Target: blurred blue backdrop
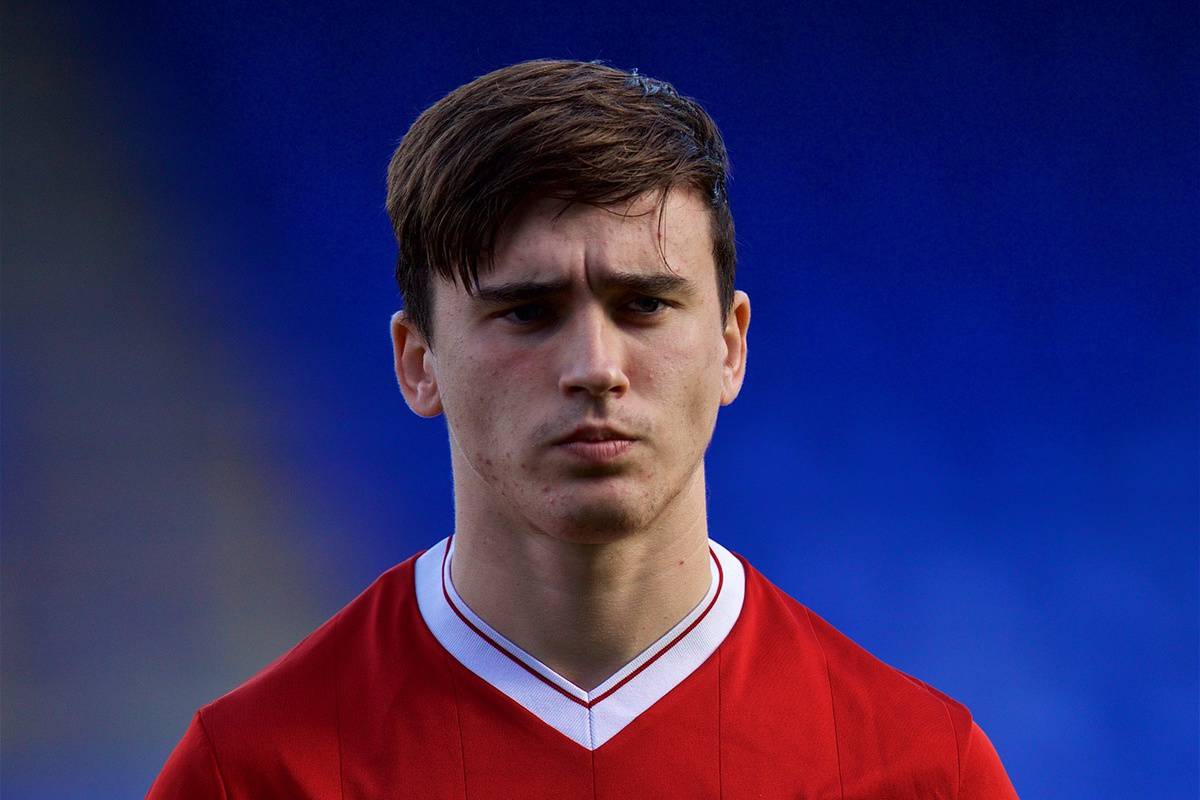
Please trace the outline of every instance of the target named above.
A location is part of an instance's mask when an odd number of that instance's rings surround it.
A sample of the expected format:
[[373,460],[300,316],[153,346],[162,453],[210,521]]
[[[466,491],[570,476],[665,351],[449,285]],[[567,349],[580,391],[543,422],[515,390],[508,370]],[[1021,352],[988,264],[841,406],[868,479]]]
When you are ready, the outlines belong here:
[[734,164],[733,201],[740,251],[739,284],[755,301],[748,380],[740,401],[722,412],[709,457],[711,533],[874,654],[965,702],[991,736],[1023,798],[1197,797],[1198,520],[1198,24],[1196,3],[643,4],[248,4],[220,1],[194,4],[5,3],[3,25],[3,786],[5,797],[133,797],[146,789],[197,707],[240,683],[342,606],[384,569],[451,531],[451,483],[443,423],[411,416],[395,388],[386,323],[398,304],[383,179],[390,152],[419,111],[458,85],[499,66],[533,57],[597,58],[670,81],[705,104],[723,129]]

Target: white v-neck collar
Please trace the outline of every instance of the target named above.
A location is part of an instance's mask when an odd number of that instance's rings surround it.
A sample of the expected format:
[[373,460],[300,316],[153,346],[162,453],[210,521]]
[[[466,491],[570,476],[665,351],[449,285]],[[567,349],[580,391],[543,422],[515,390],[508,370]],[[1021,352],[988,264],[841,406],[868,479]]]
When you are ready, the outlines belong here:
[[418,604],[422,617],[438,642],[464,666],[574,742],[590,750],[597,749],[684,680],[716,650],[738,619],[744,598],[745,576],[741,561],[716,542],[709,539],[711,582],[708,592],[696,607],[647,649],[591,691],[582,690],[501,635],[476,614],[460,599],[450,579],[449,566],[453,551],[452,537],[446,538],[420,556],[414,568]]

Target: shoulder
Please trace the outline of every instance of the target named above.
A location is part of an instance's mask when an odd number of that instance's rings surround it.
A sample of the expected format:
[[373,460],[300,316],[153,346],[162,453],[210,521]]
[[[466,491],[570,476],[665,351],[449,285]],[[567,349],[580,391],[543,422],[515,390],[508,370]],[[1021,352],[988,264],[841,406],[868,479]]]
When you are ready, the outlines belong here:
[[[199,709],[193,724],[193,738],[205,746],[206,756],[228,785],[255,786],[261,775],[307,775],[308,785],[322,785],[326,766],[338,763],[339,697],[344,685],[369,681],[399,661],[398,651],[403,649],[403,628],[415,602],[412,589],[414,556],[384,573],[350,603],[291,649],[237,688]],[[256,787],[267,793],[279,787],[265,785]]]
[[201,709],[206,721],[230,714],[253,717],[266,705],[277,706],[280,699],[295,697],[299,701],[316,685],[328,683],[372,648],[384,646],[388,643],[378,638],[377,633],[399,619],[407,601],[412,603],[412,566],[415,556],[385,571],[354,599],[292,648],[238,687]]
[[790,596],[747,563],[747,598],[745,611],[751,626],[759,628],[758,638],[785,639],[794,661],[808,665],[798,679],[811,691],[826,695],[844,771],[853,762],[852,774],[859,776],[904,774],[913,783],[953,793],[972,738],[973,720],[967,707],[929,684],[882,661],[802,603]]

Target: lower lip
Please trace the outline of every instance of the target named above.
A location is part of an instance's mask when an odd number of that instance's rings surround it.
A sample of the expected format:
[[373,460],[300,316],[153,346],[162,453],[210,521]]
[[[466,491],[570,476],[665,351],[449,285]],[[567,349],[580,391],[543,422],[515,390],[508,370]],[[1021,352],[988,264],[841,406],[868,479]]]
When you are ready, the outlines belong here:
[[596,463],[602,463],[614,460],[628,451],[634,445],[634,440],[627,440],[615,439],[594,442],[582,441],[573,441],[564,443],[559,446],[578,458]]

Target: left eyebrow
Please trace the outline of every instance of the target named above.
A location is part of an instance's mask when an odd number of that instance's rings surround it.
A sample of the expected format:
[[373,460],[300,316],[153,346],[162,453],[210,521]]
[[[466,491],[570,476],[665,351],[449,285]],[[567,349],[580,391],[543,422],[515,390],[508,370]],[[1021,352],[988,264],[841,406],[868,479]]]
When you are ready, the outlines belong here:
[[[606,289],[614,289],[643,295],[673,295],[689,297],[694,294],[692,283],[682,276],[670,273],[647,274],[627,272],[618,272],[605,275],[599,279],[600,286]],[[528,302],[566,293],[570,287],[570,281],[566,280],[547,281],[519,281],[481,287],[474,292],[476,302],[482,305],[504,305]]]
[[619,272],[603,277],[601,284],[634,293],[650,295],[675,295],[690,296],[694,293],[691,281],[677,274],[671,273],[656,273],[650,274]]

